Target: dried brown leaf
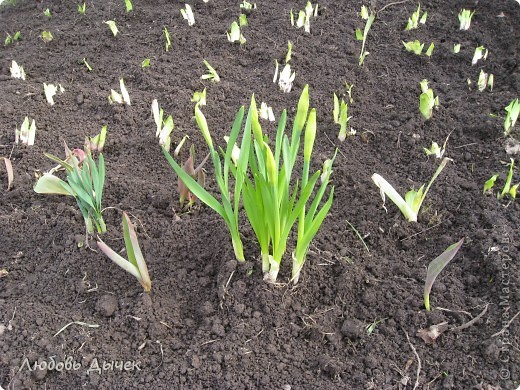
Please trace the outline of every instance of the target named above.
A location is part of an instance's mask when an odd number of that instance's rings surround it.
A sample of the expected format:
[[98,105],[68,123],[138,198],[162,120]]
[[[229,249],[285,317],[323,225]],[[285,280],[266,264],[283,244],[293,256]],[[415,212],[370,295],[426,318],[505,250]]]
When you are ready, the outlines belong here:
[[443,322],[438,324],[430,326],[429,328],[421,329],[417,331],[416,335],[422,339],[427,344],[433,344],[438,337],[443,333],[448,330],[448,322]]

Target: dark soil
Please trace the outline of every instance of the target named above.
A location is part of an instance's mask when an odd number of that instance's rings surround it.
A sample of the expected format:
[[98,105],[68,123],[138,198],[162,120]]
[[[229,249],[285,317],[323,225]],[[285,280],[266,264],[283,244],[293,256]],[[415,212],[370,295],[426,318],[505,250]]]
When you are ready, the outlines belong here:
[[[8,272],[0,280],[0,386],[12,389],[130,388],[315,389],[514,389],[520,384],[519,317],[519,202],[482,194],[483,183],[496,172],[505,180],[509,158],[503,133],[504,106],[520,94],[520,6],[513,0],[486,2],[432,0],[420,3],[429,15],[426,25],[404,33],[404,24],[418,4],[411,1],[391,4],[380,12],[368,36],[365,66],[357,66],[361,43],[354,39],[354,29],[365,26],[358,15],[362,2],[321,1],[319,16],[311,20],[311,35],[290,26],[288,12],[305,7],[305,1],[259,2],[244,33],[248,42],[243,46],[228,44],[224,31],[239,14],[239,1],[192,2],[197,23],[191,28],[179,15],[180,2],[134,0],[134,11],[126,15],[123,1],[87,1],[86,16],[79,15],[75,1],[21,1],[0,7],[0,38],[21,30],[21,40],[0,49],[0,156],[11,157],[15,173],[14,187],[7,193],[5,168],[0,166],[0,268]],[[192,93],[207,86],[208,104],[203,108],[215,141],[223,145],[238,107],[249,104],[251,94],[272,106],[278,117],[284,107],[291,117],[304,84],[310,84],[312,106],[318,110],[318,132],[314,156],[315,170],[339,148],[334,170],[335,199],[329,216],[314,240],[299,284],[290,285],[290,254],[275,286],[263,283],[255,238],[244,217],[241,224],[247,259],[246,266],[235,262],[230,237],[220,216],[204,205],[187,212],[178,207],[177,179],[159,149],[149,108],[154,97],[175,120],[174,145],[187,133],[201,158],[208,150],[193,119]],[[35,175],[54,166],[42,153],[62,155],[64,139],[70,147],[81,147],[85,135],[95,135],[103,125],[108,125],[105,215],[108,228],[105,242],[122,249],[120,209],[132,214],[153,282],[151,295],[144,294],[138,282],[105,257],[84,246],[84,222],[73,198],[34,194]],[[402,193],[429,180],[441,160],[426,157],[422,149],[450,135],[446,155],[453,159],[432,187],[417,222],[408,224],[390,202],[385,213],[371,175],[380,172]],[[449,245],[465,237],[465,245],[433,285],[431,313],[424,310],[422,294],[427,264]],[[358,134],[339,144],[332,116],[332,93],[345,94],[344,81],[354,85],[351,124]],[[284,60],[288,39],[294,43],[292,64],[297,73],[293,92],[284,95],[272,81],[275,59]],[[426,78],[441,101],[431,120],[425,122],[418,111],[419,82]],[[455,328],[484,312],[482,316],[462,331],[447,331],[429,346],[415,332],[443,322]],[[35,119],[38,128],[34,147],[14,145],[14,131],[27,115]],[[107,97],[123,76],[132,99],[131,107],[109,105]],[[432,59],[404,52],[402,39],[436,43]],[[61,83],[67,92],[55,97],[55,106],[46,104],[41,83]],[[494,91],[478,92],[476,82],[481,68],[495,75]],[[476,10],[470,31],[459,31],[457,14],[464,7]],[[221,83],[201,82],[205,58],[220,73]],[[57,361],[70,363],[77,370],[33,369],[35,363]],[[11,79],[8,71],[13,59],[26,69],[27,81]],[[471,66],[472,50],[481,44],[490,50],[487,60]],[[172,48],[165,53],[162,29],[167,26],[172,37]],[[105,20],[116,20],[121,34],[113,38]],[[45,44],[39,36],[44,29],[53,32],[54,40]],[[214,192],[213,167],[208,163],[208,188]],[[365,239],[369,253],[347,223],[347,219]],[[71,325],[56,336],[59,330],[73,321],[99,326]],[[454,42],[463,44],[458,56],[451,52]],[[381,321],[369,335],[365,327],[375,321]],[[137,362],[139,369],[130,363],[121,371],[119,362]],[[150,58],[152,67],[142,69],[143,59]],[[90,73],[82,63],[84,57],[94,69]],[[189,147],[185,146],[179,159],[185,161]],[[50,19],[42,14],[47,7],[53,12]],[[96,362],[107,371],[95,372]],[[516,169],[513,184],[520,180]]]

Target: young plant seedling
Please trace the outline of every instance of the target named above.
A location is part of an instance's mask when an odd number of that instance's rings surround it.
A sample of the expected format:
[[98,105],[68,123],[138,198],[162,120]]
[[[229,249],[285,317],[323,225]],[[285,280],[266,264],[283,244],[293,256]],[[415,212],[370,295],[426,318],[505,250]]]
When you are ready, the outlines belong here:
[[491,92],[493,88],[494,78],[493,74],[489,74],[485,72],[481,69],[477,83],[478,89],[481,93],[482,92],[488,87]]
[[376,17],[376,13],[372,9],[369,15],[368,10],[365,6],[362,6],[361,11],[361,16],[363,20],[367,20],[363,31],[362,33],[360,29],[356,29],[356,39],[362,41],[362,46],[359,58],[359,66],[363,65],[365,58],[369,53],[368,51],[365,51],[366,39],[369,31]]
[[30,146],[34,145],[35,136],[36,130],[35,120],[30,121],[29,117],[25,117],[20,129],[16,128],[15,133],[15,144],[20,142],[25,145]]
[[447,137],[442,147],[442,149],[436,142],[432,142],[432,144],[430,148],[423,148],[427,156],[431,156],[432,155],[436,157],[434,158],[442,158],[444,155],[446,149],[447,143],[451,133],[447,136]]
[[406,42],[402,41],[402,42],[404,46],[407,51],[412,52],[417,55],[421,55],[424,47],[424,43],[421,43],[418,39],[413,41]]
[[439,106],[439,100],[438,96],[434,97],[434,94],[432,89],[428,87],[428,80],[425,79],[420,82],[420,86],[422,92],[420,96],[419,107],[421,113],[426,120],[429,120],[432,116],[433,112],[433,108]]
[[165,51],[168,52],[170,47],[171,47],[171,43],[169,31],[168,31],[167,27],[164,27],[163,32],[163,34],[165,38]]
[[347,138],[347,135],[353,135],[356,134],[348,131],[348,123],[352,116],[348,116],[348,106],[346,102],[342,98],[340,103],[338,98],[335,92],[333,96],[334,100],[333,118],[335,123],[340,125],[340,130],[338,135],[338,139],[342,142]]
[[85,66],[90,73],[93,69],[87,61],[86,58],[85,59],[84,57],[82,62]]
[[47,43],[51,42],[54,38],[52,33],[49,31],[44,31],[41,33],[41,37],[44,42]]
[[272,107],[268,106],[266,102],[261,102],[259,113],[259,117],[262,119],[268,120],[272,122],[276,121],[275,120],[275,117],[273,112]]
[[46,8],[43,13],[44,15],[45,16],[50,18],[52,16],[51,12],[49,8]]
[[151,63],[150,65],[150,60],[151,59],[147,58],[142,61],[141,66],[143,69],[146,68],[150,67]]
[[[514,169],[514,159],[511,158],[510,166],[509,172],[504,185],[501,192],[497,194],[497,198],[500,199],[504,198],[507,195],[511,196],[511,198],[516,199],[516,196],[520,183],[514,184],[516,185],[511,186],[513,177]],[[495,174],[489,179],[486,182],[483,189],[483,193],[491,192],[499,175]]]
[[507,113],[504,123],[504,135],[507,136],[510,134],[515,125],[517,120],[520,113],[520,102],[518,98],[516,98],[510,102],[510,103],[505,109]]
[[273,77],[273,82],[276,82],[278,78],[278,84],[281,91],[285,93],[289,93],[291,91],[294,80],[296,75],[295,72],[291,72],[291,65],[286,63],[282,71],[279,74],[279,65],[277,60],[275,60],[275,66],[276,64],[274,79]]
[[125,86],[124,80],[122,77],[120,80],[120,86],[121,94],[112,89],[111,88],[111,93],[109,97],[108,97],[110,104],[117,103],[122,104],[131,105],[131,101],[127,90]]
[[103,152],[103,150],[106,140],[107,130],[107,126],[105,125],[97,135],[93,137],[86,137],[85,142],[85,150],[89,150],[94,151],[101,153]]
[[11,160],[5,157],[1,157],[0,159],[4,160],[5,167],[6,167],[8,183],[7,187],[7,191],[10,191],[12,184],[14,180],[14,173],[12,165]]
[[125,0],[125,4],[126,12],[128,13],[132,11],[133,9],[133,5],[131,1],[132,0]]
[[291,9],[290,14],[291,24],[292,26],[296,25],[296,28],[304,27],[304,31],[307,33],[310,33],[310,20],[311,16],[317,17],[318,5],[317,3],[315,7],[313,7],[310,1],[308,1],[304,10],[299,10],[298,17],[295,24],[293,13]]
[[[195,118],[199,128],[210,150],[210,154],[215,171],[215,175],[220,193],[220,202],[206,190],[178,164],[164,147],[162,150],[168,162],[177,175],[188,188],[190,192],[220,215],[224,220],[229,230],[231,237],[236,259],[241,262],[245,261],[243,250],[243,246],[238,229],[238,215],[240,207],[239,202],[243,186],[243,175],[241,180],[236,180],[233,191],[230,186],[229,175],[234,166],[231,157],[232,150],[242,125],[244,114],[244,106],[240,109],[233,124],[223,162],[214,146],[209,130],[206,119],[199,107],[195,106]],[[244,132],[240,156],[237,166],[241,173],[246,171],[249,157],[249,149],[251,142],[251,130],[250,121],[248,121],[249,125]]]
[[447,163],[451,159],[447,158],[443,158],[443,159],[426,188],[424,184],[416,191],[412,189],[406,194],[404,200],[396,191],[383,177],[376,173],[372,175],[372,180],[380,190],[380,194],[383,200],[383,207],[386,211],[385,202],[385,195],[388,196],[406,218],[408,222],[417,222],[417,217],[423,202],[431,186],[442,171]]
[[287,53],[285,58],[285,62],[287,65],[291,59],[292,55],[292,51],[293,45],[291,41],[288,41],[288,48]]
[[44,91],[45,96],[48,103],[52,106],[54,105],[54,97],[59,90],[60,94],[65,92],[65,90],[60,84],[57,86],[53,84],[49,84],[43,83]]
[[425,53],[426,56],[431,57],[432,53],[433,53],[434,47],[435,46],[433,42],[429,45],[429,46],[426,52]]
[[173,132],[174,126],[172,115],[169,115],[164,121],[164,110],[159,107],[158,101],[155,98],[152,103],[152,114],[157,127],[156,131],[156,135],[159,139],[159,144],[163,147],[169,152],[171,147],[171,133]]
[[11,36],[8,32],[4,42],[4,46],[6,46],[10,44],[13,44],[19,40],[20,40],[21,36],[21,32],[19,31],[18,31],[13,35]]
[[195,24],[195,20],[193,12],[191,7],[189,4],[185,4],[185,8],[183,8],[180,10],[181,16],[182,14],[183,19],[187,20],[189,26],[193,26]]
[[248,26],[247,14],[240,14],[239,16],[238,23],[239,21],[239,26],[242,27]]
[[439,256],[429,263],[427,270],[426,281],[425,281],[423,297],[424,301],[424,305],[427,311],[431,310],[429,297],[434,282],[437,277],[440,273],[446,266],[454,257],[462,246],[464,239],[462,239],[456,243],[451,245]]
[[420,15],[420,4],[418,4],[418,7],[416,11],[412,13],[412,15],[408,20],[407,24],[404,31],[408,30],[417,29],[419,23],[424,24],[426,23],[427,16],[427,12],[424,12],[421,17]]
[[11,77],[13,78],[25,80],[26,78],[26,74],[23,68],[24,67],[19,66],[16,61],[13,60],[10,69]]
[[186,134],[181,140],[178,144],[174,151],[174,155],[176,158],[179,154],[181,149],[185,143],[188,138],[189,140],[189,136]]
[[191,102],[193,102],[195,103],[195,107],[205,106],[206,104],[206,88],[204,88],[203,92],[195,91],[191,100]]
[[240,3],[240,8],[244,10],[245,11],[251,11],[257,8],[257,7],[256,3],[252,3],[245,0],[243,0],[241,4]]
[[453,48],[453,52],[454,54],[458,54],[459,53],[461,48],[461,44],[454,44]]
[[[183,166],[183,170],[191,177],[203,188],[205,187],[205,172],[203,168],[211,154],[208,154],[200,164],[196,168],[194,167],[195,157],[194,145],[192,145],[190,149],[190,155],[189,157]],[[197,197],[193,194],[190,191],[186,185],[179,176],[178,182],[179,200],[181,208],[187,198],[188,202],[187,208],[190,209],[197,200]]]
[[78,9],[78,13],[80,13],[82,15],[86,15],[86,4],[85,2],[81,5],[82,4],[78,4],[77,9]]
[[373,333],[377,325],[381,323],[387,319],[388,318],[381,318],[383,319],[376,320],[365,327],[368,336],[369,336]]
[[103,154],[99,154],[97,166],[90,151],[85,152],[76,150],[72,151],[65,145],[66,160],[62,160],[45,152],[45,156],[56,162],[66,170],[66,181],[54,176],[52,172],[47,172],[38,179],[34,191],[41,194],[57,194],[73,196],[76,200],[84,219],[87,231],[90,235],[94,233],[94,225],[100,234],[106,232],[106,226],[102,216],[102,208],[101,204],[105,179],[105,167]]
[[207,80],[208,79],[213,82],[215,83],[220,82],[220,78],[218,74],[214,68],[210,65],[208,61],[204,60],[203,61],[208,71],[209,72],[201,76],[202,81],[203,80]]
[[245,37],[242,35],[240,27],[238,22],[236,21],[235,21],[231,23],[230,31],[226,32],[228,41],[232,43],[237,42],[241,43],[239,44],[244,44],[246,41]]
[[151,288],[151,282],[145,260],[138,243],[137,235],[128,215],[124,211],[122,220],[123,226],[123,235],[128,259],[125,259],[107,245],[99,238],[97,242],[98,248],[121,268],[135,277],[139,282],[146,293],[150,292]]
[[111,20],[104,22],[109,26],[111,33],[112,31],[113,36],[116,37],[119,31],[115,21]]
[[470,28],[471,22],[472,17],[475,12],[475,11],[468,10],[466,9],[462,9],[458,15],[458,17],[460,25],[459,30],[467,30]]
[[474,65],[481,59],[487,60],[486,59],[488,54],[488,50],[483,46],[480,46],[475,49],[474,54],[472,60],[472,65]]

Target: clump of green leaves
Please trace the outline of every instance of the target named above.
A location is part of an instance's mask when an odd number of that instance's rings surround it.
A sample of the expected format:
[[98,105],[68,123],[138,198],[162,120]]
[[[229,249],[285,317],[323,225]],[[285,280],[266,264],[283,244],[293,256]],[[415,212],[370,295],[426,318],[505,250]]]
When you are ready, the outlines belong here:
[[203,61],[203,62],[206,67],[208,71],[208,73],[202,75],[201,78],[203,80],[209,80],[216,83],[220,82],[220,78],[216,70],[210,65],[208,61],[204,60]]
[[172,115],[170,115],[164,120],[164,110],[159,107],[158,101],[155,98],[152,103],[152,113],[154,120],[156,124],[156,135],[159,139],[159,144],[163,147],[169,152],[171,145],[171,133],[173,132],[174,126]]
[[131,1],[132,0],[125,0],[125,4],[126,12],[128,13],[132,11],[133,9],[133,5]]
[[41,36],[42,40],[46,43],[50,42],[54,39],[53,34],[49,31],[43,31],[41,34]]
[[108,96],[109,101],[111,104],[116,103],[122,104],[131,105],[131,100],[125,85],[124,80],[122,77],[119,81],[120,81],[120,86],[121,94],[116,91],[112,89],[111,88],[111,93],[109,97]]
[[440,255],[428,264],[426,279],[425,282],[423,295],[424,303],[426,310],[429,311],[431,310],[429,296],[434,282],[437,277],[440,273],[446,266],[454,257],[462,246],[464,239],[462,239],[456,243],[451,245]]
[[348,134],[356,134],[348,131],[348,123],[352,116],[348,116],[348,106],[342,97],[341,102],[340,102],[335,92],[333,96],[334,102],[333,115],[334,123],[339,124],[340,128],[338,138],[342,143],[346,139]]
[[21,39],[21,33],[22,32],[18,31],[13,35],[10,35],[8,32],[4,42],[4,46],[6,46],[10,44],[13,44]]
[[123,226],[123,235],[128,259],[125,259],[107,245],[99,238],[97,242],[98,248],[121,268],[135,277],[139,281],[145,292],[149,292],[151,289],[151,282],[146,263],[138,242],[137,236],[135,229],[128,216],[124,211],[122,220]]
[[85,151],[77,149],[71,151],[65,143],[65,151],[66,159],[64,160],[45,152],[45,156],[58,163],[66,172],[66,182],[53,174],[55,170],[50,171],[41,176],[38,180],[34,189],[35,192],[43,194],[57,194],[73,196],[76,200],[84,219],[88,234],[94,234],[94,225],[99,233],[104,233],[106,230],[106,226],[102,216],[102,205],[101,205],[105,179],[105,165],[103,156],[101,153],[98,158],[98,164],[94,161],[90,150]]
[[459,30],[468,30],[470,27],[472,18],[475,12],[475,11],[468,10],[466,9],[462,9],[458,15],[458,17],[460,25]]
[[119,31],[115,21],[111,20],[107,21],[104,22],[109,26],[109,28],[112,33],[114,37],[117,36],[117,35]]
[[417,55],[421,55],[424,47],[424,43],[421,43],[418,39],[413,41],[406,42],[402,41],[402,42],[404,46],[407,51],[412,52]]
[[51,12],[49,8],[46,8],[43,12],[44,16],[49,17],[53,16],[52,15]]
[[385,196],[388,196],[406,218],[408,222],[417,222],[417,217],[423,202],[431,186],[442,171],[449,160],[449,158],[444,158],[431,179],[426,188],[424,184],[420,187],[418,191],[413,190],[413,189],[407,192],[404,199],[397,192],[383,177],[376,173],[372,175],[372,180],[380,190],[380,194],[383,200],[383,207],[386,211],[385,202]]
[[146,68],[150,67],[150,60],[151,59],[147,58],[142,61],[141,66],[143,69]]
[[362,45],[360,54],[359,59],[359,66],[363,65],[365,58],[369,53],[369,52],[365,50],[366,40],[369,31],[376,17],[376,12],[373,10],[371,10],[370,15],[366,6],[362,6],[360,14],[363,20],[366,20],[366,23],[363,32],[359,29],[356,29],[356,39],[362,41]]
[[420,8],[420,4],[418,4],[418,7],[416,11],[412,13],[412,15],[408,20],[405,30],[408,30],[417,29],[419,23],[424,24],[426,23],[427,16],[427,12],[424,12],[421,17]]
[[163,30],[163,34],[165,38],[165,51],[168,52],[170,47],[171,47],[171,41],[169,32],[166,26],[165,28],[164,26]]
[[[507,195],[511,196],[511,198],[516,199],[517,192],[520,185],[520,183],[514,184],[516,185],[511,185],[512,183],[514,171],[514,159],[511,158],[509,165],[509,172],[504,185],[501,192],[497,193],[497,198],[500,199],[504,198]],[[483,189],[483,193],[491,192],[491,194],[496,181],[500,174],[496,174],[486,181]]]
[[512,130],[515,125],[520,113],[520,102],[518,98],[516,98],[510,102],[510,103],[505,109],[507,113],[504,123],[504,135],[507,136],[511,133]]
[[441,158],[444,156],[448,140],[450,135],[448,135],[442,147],[439,146],[436,142],[432,142],[432,144],[430,148],[423,148],[423,149],[427,156],[431,156],[432,155],[436,157],[434,158]]
[[16,128],[15,133],[15,144],[20,142],[25,145],[30,146],[34,145],[35,135],[36,131],[36,127],[35,120],[30,121],[29,117],[25,117],[20,129]]
[[438,96],[434,96],[433,90],[428,87],[428,80],[425,79],[420,82],[421,92],[419,103],[419,108],[421,113],[426,120],[429,120],[432,116],[433,112],[433,108],[439,106],[439,100]]

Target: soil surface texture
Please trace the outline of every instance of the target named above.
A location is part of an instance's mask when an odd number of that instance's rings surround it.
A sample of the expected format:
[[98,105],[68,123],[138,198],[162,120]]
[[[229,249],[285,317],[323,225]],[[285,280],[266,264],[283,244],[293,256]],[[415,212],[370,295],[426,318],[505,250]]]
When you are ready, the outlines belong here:
[[[304,9],[305,1],[258,2],[242,32],[247,41],[244,45],[228,43],[225,30],[241,15],[240,0],[190,1],[196,21],[192,27],[180,15],[183,2],[133,0],[133,10],[127,14],[123,0],[87,1],[85,15],[79,14],[76,1],[7,1],[0,5],[0,40],[20,30],[20,39],[0,47],[0,157],[11,158],[15,180],[9,192],[3,161],[0,166],[0,386],[5,389],[451,389],[515,389],[520,385],[519,315],[520,204],[509,196],[496,199],[506,180],[511,157],[519,164],[519,123],[509,137],[504,137],[505,106],[520,95],[520,4],[513,0],[481,1],[428,0],[420,3],[428,18],[418,29],[403,31],[407,21],[418,5],[416,1],[373,1],[377,16],[367,36],[365,62],[358,66],[361,42],[355,39],[355,28],[364,29],[360,1],[320,1],[317,15],[310,18],[310,34],[291,26],[289,12]],[[295,235],[291,235],[276,285],[263,282],[258,244],[244,213],[240,213],[240,228],[245,248],[246,264],[236,262],[229,233],[221,217],[207,206],[198,204],[190,210],[180,207],[177,178],[160,150],[150,109],[154,98],[175,121],[172,151],[185,135],[189,136],[176,161],[184,162],[193,144],[199,162],[209,151],[193,117],[192,93],[207,88],[207,105],[203,107],[214,142],[223,148],[238,108],[249,105],[253,92],[257,102],[267,101],[277,119],[286,107],[291,127],[300,93],[307,83],[310,87],[311,106],[317,109],[318,127],[311,168],[314,173],[339,148],[331,176],[335,189],[333,207],[312,243],[298,284],[289,283]],[[107,231],[102,240],[119,252],[123,249],[121,212],[126,210],[135,225],[152,280],[152,293],[146,294],[136,280],[97,250],[94,237],[86,238],[83,218],[73,198],[33,192],[38,175],[56,166],[44,153],[63,157],[63,141],[71,148],[82,147],[85,137],[96,135],[105,124],[109,130],[104,151],[107,173],[103,203]],[[449,135],[444,156],[452,158],[429,190],[416,223],[408,223],[389,198],[385,207],[371,176],[379,172],[402,194],[429,181],[442,160],[424,154],[433,141],[442,146]],[[449,246],[464,237],[464,245],[435,281],[431,294],[432,311],[424,310],[423,291],[427,265]],[[291,65],[296,74],[292,91],[284,94],[273,80],[275,61],[284,64],[288,41],[293,42]],[[348,101],[349,127],[357,133],[340,142],[332,114],[334,93]],[[440,102],[427,122],[419,112],[420,80],[426,79]],[[15,131],[27,116],[35,121],[37,129],[34,146],[15,144]],[[119,90],[119,78],[124,79],[132,105],[109,104],[110,89]],[[475,10],[469,31],[459,31],[458,13],[463,8]],[[44,98],[43,83],[62,84],[52,107]],[[494,87],[480,92],[476,84],[481,70],[494,75]],[[206,189],[218,196],[213,164],[207,163]],[[426,43],[421,56],[405,51],[402,40]],[[218,83],[200,79],[207,71],[202,61],[206,59],[221,77]],[[26,80],[10,78],[12,60],[25,68]],[[424,340],[417,332],[433,327],[442,331],[435,340]],[[485,181],[499,173],[493,193],[482,194]],[[488,48],[487,58],[471,64],[477,46]],[[277,125],[263,120],[263,129],[273,135]],[[120,32],[114,37],[107,23],[115,20]],[[164,28],[170,33],[171,47],[166,52]],[[435,46],[431,59],[423,54],[432,41]],[[43,42],[42,31],[52,32],[53,40]],[[520,182],[520,173],[515,166],[512,184]],[[345,84],[353,85],[350,103]],[[461,43],[460,53],[454,54],[453,45]],[[302,157],[295,168],[300,173]]]

